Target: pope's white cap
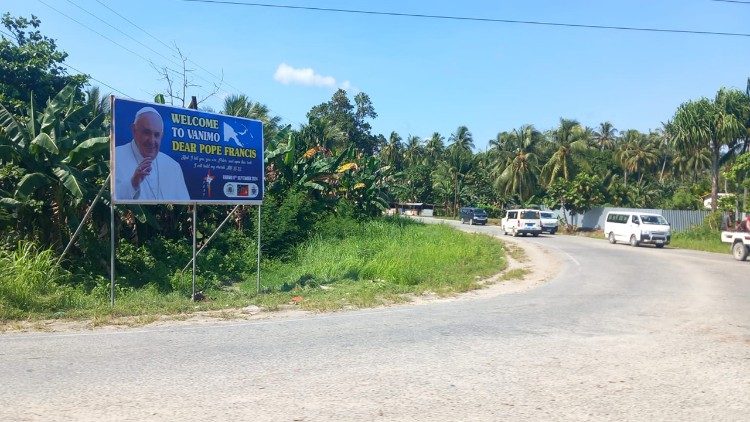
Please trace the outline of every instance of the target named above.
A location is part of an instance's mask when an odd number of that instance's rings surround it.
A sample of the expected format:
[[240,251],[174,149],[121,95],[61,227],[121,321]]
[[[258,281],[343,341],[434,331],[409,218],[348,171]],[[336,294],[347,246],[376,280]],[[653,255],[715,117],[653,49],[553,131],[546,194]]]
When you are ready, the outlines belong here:
[[160,116],[160,115],[157,110],[152,107],[148,106],[142,108],[135,114],[134,123],[133,121],[134,125],[142,114],[149,113],[154,113]]

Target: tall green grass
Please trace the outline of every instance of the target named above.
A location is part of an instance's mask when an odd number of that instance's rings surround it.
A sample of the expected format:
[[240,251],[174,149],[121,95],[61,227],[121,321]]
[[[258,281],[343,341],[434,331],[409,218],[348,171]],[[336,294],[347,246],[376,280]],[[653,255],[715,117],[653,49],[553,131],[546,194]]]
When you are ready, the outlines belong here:
[[362,223],[343,237],[316,237],[296,249],[294,256],[290,261],[269,263],[262,271],[263,286],[268,292],[279,294],[295,294],[303,296],[302,306],[311,309],[334,309],[351,306],[356,307],[369,306],[402,301],[404,294],[421,294],[427,292],[445,295],[479,288],[478,280],[505,268],[507,262],[501,244],[490,237],[459,232],[444,226],[425,225],[390,219]]
[[672,247],[719,253],[729,253],[730,245],[726,243],[722,243],[720,239],[720,231],[705,224],[695,226],[687,231],[676,233],[672,236],[671,244]]
[[722,212],[715,212],[708,215],[700,225],[693,226],[689,230],[673,234],[671,246],[679,248],[722,253],[728,253],[730,248],[728,244],[720,242]]
[[[196,311],[240,308],[252,304],[272,310],[294,303],[308,310],[332,310],[354,307],[368,307],[407,301],[411,295],[429,292],[438,295],[448,295],[478,288],[482,278],[499,272],[507,266],[502,243],[487,236],[463,233],[444,226],[426,225],[399,218],[375,220],[363,223],[350,219],[334,218],[319,222],[312,238],[294,249],[288,258],[263,261],[261,275],[261,294],[257,295],[255,271],[241,273],[242,281],[203,290],[207,300],[192,303],[187,292],[191,283],[191,274],[172,269],[171,283],[180,287],[168,293],[156,282],[135,287],[128,283],[121,283],[117,286],[115,307],[109,305],[109,281],[102,277],[89,292],[72,286],[71,274],[56,265],[56,256],[50,250],[38,250],[32,243],[22,242],[12,249],[0,249],[0,320],[59,318],[92,318],[95,323],[119,323],[118,317],[131,316],[145,323],[152,321],[162,314],[188,314]],[[215,272],[203,272],[198,268],[198,285],[213,286],[205,280],[216,276]],[[228,254],[224,259],[234,259],[234,255]]]
[[83,293],[65,285],[71,275],[56,264],[56,258],[51,250],[40,250],[31,242],[21,241],[13,248],[0,248],[0,319],[18,318],[34,312],[54,313],[77,305],[85,299]]

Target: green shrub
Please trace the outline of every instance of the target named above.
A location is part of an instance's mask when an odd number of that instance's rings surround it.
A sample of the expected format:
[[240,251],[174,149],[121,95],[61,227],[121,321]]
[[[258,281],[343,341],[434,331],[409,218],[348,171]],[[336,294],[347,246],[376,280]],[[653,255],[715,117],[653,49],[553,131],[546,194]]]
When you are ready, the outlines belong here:
[[670,199],[672,200],[665,201],[664,208],[682,210],[697,210],[702,209],[703,205],[700,197],[693,194],[686,188],[679,188]]
[[[152,248],[152,243],[136,246],[122,239],[121,239],[118,246],[116,256],[116,275],[118,284],[131,287],[138,288],[142,287],[148,284],[154,284],[164,290],[168,290],[168,280],[173,271],[177,269],[169,264],[177,264],[164,255],[156,254]],[[157,238],[157,242],[163,245],[170,242],[165,241],[159,242]]]
[[265,197],[262,209],[262,251],[264,256],[271,257],[283,256],[295,246],[307,239],[311,232],[314,224],[320,217],[316,204],[309,196],[301,192],[289,192],[284,195]]

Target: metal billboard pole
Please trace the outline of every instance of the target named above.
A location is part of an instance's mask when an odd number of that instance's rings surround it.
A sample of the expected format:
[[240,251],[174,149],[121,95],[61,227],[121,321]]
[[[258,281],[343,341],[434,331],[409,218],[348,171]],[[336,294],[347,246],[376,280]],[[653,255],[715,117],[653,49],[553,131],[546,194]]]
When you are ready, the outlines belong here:
[[111,267],[110,272],[110,286],[111,290],[110,295],[110,302],[111,306],[114,306],[115,300],[115,235],[115,211],[113,199],[113,195],[111,195],[110,204],[110,215],[111,219],[110,224],[110,237],[111,239],[110,244],[111,250],[110,263]]
[[196,244],[197,212],[197,204],[193,204],[193,219],[192,242],[192,300],[195,301],[196,299],[196,287],[195,289],[196,281]]
[[114,188],[114,178],[113,174],[114,152],[115,126],[115,118],[114,114],[115,96],[110,94],[110,112],[111,110],[112,123],[110,127],[110,158],[109,162],[110,166],[110,171],[108,179],[110,186],[110,248],[111,252],[110,261],[110,304],[113,308],[115,301],[115,231]]
[[234,208],[227,216],[212,234],[202,245],[200,249],[198,249],[193,259],[184,266],[181,271],[182,273],[186,270],[202,251],[210,242],[226,223],[235,212],[239,209],[240,205],[236,205]]
[[257,257],[256,280],[256,289],[258,296],[260,293],[260,268],[261,246],[261,206],[259,203],[258,208],[258,230],[257,253]]

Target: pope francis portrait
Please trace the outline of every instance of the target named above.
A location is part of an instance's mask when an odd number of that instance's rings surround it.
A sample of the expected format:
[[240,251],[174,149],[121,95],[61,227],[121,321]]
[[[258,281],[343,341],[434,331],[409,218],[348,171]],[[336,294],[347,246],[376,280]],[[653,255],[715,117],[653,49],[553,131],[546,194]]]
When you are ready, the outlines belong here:
[[186,201],[190,200],[189,194],[184,179],[181,167],[174,159],[159,151],[164,129],[164,123],[159,113],[153,107],[143,107],[136,114],[131,126],[132,140],[126,144],[115,147],[115,198],[119,200],[131,201]]

